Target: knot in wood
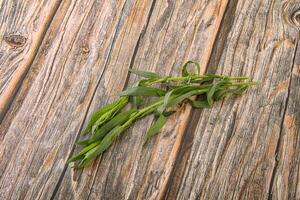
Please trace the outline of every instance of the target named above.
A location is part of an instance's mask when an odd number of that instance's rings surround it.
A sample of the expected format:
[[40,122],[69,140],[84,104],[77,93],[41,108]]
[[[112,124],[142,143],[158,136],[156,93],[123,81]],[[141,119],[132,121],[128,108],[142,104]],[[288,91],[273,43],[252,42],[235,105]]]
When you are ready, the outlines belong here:
[[7,43],[11,46],[14,47],[20,47],[24,46],[25,42],[26,44],[27,38],[21,35],[17,34],[9,34],[11,35],[6,35],[5,34],[4,39],[6,42]]
[[300,10],[295,11],[292,15],[292,21],[299,29],[300,27]]
[[284,20],[290,25],[294,27],[296,32],[291,33],[293,34],[297,34],[297,36],[300,29],[300,4],[299,0],[291,0],[283,3],[283,7],[282,14]]
[[86,54],[90,52],[90,49],[86,46],[85,46],[81,48],[82,52],[82,53]]

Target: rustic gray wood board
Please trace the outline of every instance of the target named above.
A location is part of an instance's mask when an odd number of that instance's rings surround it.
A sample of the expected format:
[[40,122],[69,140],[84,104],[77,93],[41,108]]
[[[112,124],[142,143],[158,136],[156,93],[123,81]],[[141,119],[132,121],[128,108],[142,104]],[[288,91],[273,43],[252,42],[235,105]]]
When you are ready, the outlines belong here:
[[[1,3],[0,16],[9,15],[1,24],[0,47],[2,53],[0,72],[0,128],[0,199],[241,199],[300,199],[299,173],[300,79],[299,33],[300,23],[300,3],[296,0],[287,1],[275,0],[227,0],[143,1],[123,0],[119,1],[95,0],[79,1],[68,0],[47,2],[30,1]],[[149,117],[138,122],[121,136],[105,153],[85,170],[74,170],[65,162],[71,155],[81,149],[75,145],[83,127],[93,112],[103,105],[116,99],[118,92],[134,83],[138,78],[127,73],[129,68],[154,71],[162,75],[179,75],[181,66],[187,59],[201,62],[201,72],[221,73],[235,75],[246,75],[261,82],[258,87],[254,87],[241,97],[232,96],[208,110],[192,110],[190,106],[181,107],[177,113],[171,117],[161,132],[148,143],[143,145],[144,135],[154,119]]]
[[34,0],[30,1],[1,1],[0,4],[0,68],[0,121],[2,120],[11,102],[13,97],[27,72],[35,56],[39,46],[50,22],[60,2],[59,0],[51,1],[45,1]]
[[[58,46],[59,45],[55,43],[59,43],[63,39],[61,35],[64,35],[64,31],[61,31],[62,30],[64,30],[66,25],[64,24],[67,24],[67,20],[64,21],[63,19],[65,18],[63,12],[64,14],[65,12],[67,16],[66,18],[71,18],[70,14],[67,8],[72,8],[69,10],[73,10],[74,5],[72,3],[68,2],[67,2],[62,5],[62,9],[61,9],[57,12],[60,13],[57,18],[56,20],[55,18],[52,26],[53,26],[53,28],[51,27],[49,31],[49,33],[47,37],[51,38],[48,40],[45,41],[41,51],[43,53],[39,54],[37,61],[34,64],[34,66],[40,64],[38,65],[42,65],[45,60],[50,63],[55,62],[52,60],[59,59],[65,59],[63,55],[64,54],[58,51],[64,51],[62,50],[61,50],[57,47],[56,48],[56,49],[52,51],[53,53],[52,55],[48,52],[51,47],[56,45],[57,46]],[[22,97],[18,97],[21,99],[23,98],[22,106],[21,106],[20,110],[14,111],[16,110],[12,110],[15,112],[19,112],[17,114],[10,114],[16,116],[14,118],[10,127],[11,128],[13,127],[14,129],[15,124],[13,122],[16,121],[19,125],[20,123],[19,117],[20,118],[24,117],[25,120],[27,118],[22,115],[24,114],[22,108],[24,109],[28,108],[29,110],[30,108],[28,105],[24,106],[26,104],[30,104],[32,100],[32,99],[28,98],[32,95],[35,96],[37,95],[33,95],[31,92],[32,89],[29,90],[27,85],[30,85],[30,81],[33,81],[31,88],[36,87],[38,87],[34,85],[46,84],[41,81],[42,80],[44,80],[45,75],[43,76],[39,74],[46,73],[47,71],[48,70],[53,70],[50,67],[54,67],[52,66],[47,67],[51,69],[48,69],[46,67],[39,66],[41,67],[31,71],[32,72],[28,75],[29,79],[28,77],[29,80],[25,80],[26,85],[24,86],[23,90],[19,93],[25,95],[28,90],[29,94],[28,93],[27,98]],[[215,1],[214,3],[209,6],[211,7],[208,7],[206,15],[207,14],[208,16],[210,12],[211,13],[212,10],[216,9],[216,19],[212,19],[215,20],[215,25],[210,27],[210,29],[208,29],[211,32],[203,32],[203,30],[200,29],[202,32],[202,35],[200,34],[199,33],[199,38],[201,38],[200,36],[205,36],[204,34],[210,35],[212,32],[212,34],[214,37],[211,39],[213,40],[215,36],[216,35],[216,31],[218,28],[219,24],[221,20],[222,12],[224,12],[225,7],[224,3],[220,4],[221,3],[217,3],[215,6]],[[17,196],[21,193],[23,195],[27,195],[29,198],[31,194],[33,197],[34,195],[34,194],[38,192],[39,194],[43,196],[44,194],[48,194],[48,193],[44,191],[44,192],[41,191],[36,188],[33,187],[33,190],[31,187],[28,195],[27,190],[29,190],[28,185],[27,188],[23,186],[25,186],[21,184],[27,184],[26,182],[28,178],[26,176],[29,176],[26,174],[25,177],[22,178],[26,180],[19,180],[19,185],[23,187],[22,188],[22,189],[19,193],[13,194]],[[34,163],[32,165],[34,165],[36,168],[43,169],[39,171],[39,175],[43,176],[41,175],[44,173],[43,168],[44,162],[42,162],[38,164]],[[12,142],[6,138],[10,138],[12,133],[10,133],[10,129],[9,128],[6,132],[6,129],[2,129],[4,130],[3,133],[5,132],[6,133],[6,137],[3,142],[5,145],[5,142],[9,141]],[[201,24],[200,28],[203,28],[203,23],[207,23],[206,25],[207,27],[205,28],[207,28],[211,25],[212,21],[211,18],[206,19],[208,20],[207,22],[205,21]],[[26,169],[26,165],[24,171],[30,171],[27,173],[31,173],[35,175],[33,176],[36,176],[37,170]],[[57,34],[60,31],[62,32],[62,34],[58,36],[58,42],[53,42],[55,39],[53,35]],[[48,179],[54,180],[54,182],[58,180],[54,179],[57,178],[57,174],[53,177],[51,177],[52,174],[45,174],[50,178]],[[50,164],[48,163],[50,166],[54,164],[53,163],[60,161],[59,159],[60,158],[53,159],[53,157]],[[208,45],[207,45],[210,50],[213,42],[210,40],[208,40]],[[207,62],[209,55],[208,53],[208,55],[204,56],[203,62]],[[49,187],[45,186],[45,190],[48,191],[50,190],[51,192],[52,185]],[[48,138],[47,138],[47,134],[53,134],[50,132],[48,132],[50,130],[44,129],[44,131],[48,131],[47,132],[45,137],[45,138],[50,139]],[[121,90],[124,85],[124,83],[125,82],[121,83],[118,89],[119,90]],[[61,46],[65,47],[67,52],[68,54],[69,52],[67,50],[68,50],[68,45],[64,44],[65,45],[61,45]],[[43,130],[37,130],[40,132],[36,133],[37,134],[46,134],[44,133],[43,132]],[[8,151],[9,153],[9,148],[7,149],[4,148],[3,152],[7,153]],[[43,118],[41,119],[35,119],[37,120],[41,120],[40,124],[41,123],[45,123]],[[25,158],[24,157],[25,163],[28,159],[28,162],[31,162],[31,159]],[[2,163],[5,167],[7,163],[5,162],[8,162],[8,160],[2,162]],[[116,81],[117,80],[123,80],[118,77],[118,79],[114,78],[112,80]],[[42,152],[38,154],[40,154],[45,156],[46,157],[47,157],[46,153],[43,154]],[[127,64],[126,68],[125,68],[127,72],[128,67],[129,69],[129,64]],[[195,27],[191,27],[194,29],[188,30],[190,31],[194,31],[196,33],[198,32],[193,30],[195,29],[193,28]],[[50,71],[50,73],[54,73],[55,76],[55,73],[59,74],[59,72],[54,72]],[[51,182],[50,180],[46,183],[53,184],[52,180]],[[7,172],[11,172],[12,169],[7,169]],[[65,161],[64,154],[60,159],[64,159]],[[206,8],[206,5],[200,5],[204,8]],[[42,104],[40,109],[44,109],[43,105]],[[75,21],[76,19],[76,18],[74,19],[73,15],[72,21]],[[72,29],[71,32],[73,32],[78,33]],[[73,131],[71,131],[73,134],[74,130],[72,129],[68,129]],[[108,74],[112,74],[113,73],[108,71]],[[55,143],[58,143],[59,145],[60,140],[59,140]],[[197,21],[198,20],[199,22],[199,19],[197,19],[197,20],[193,22],[196,23]],[[61,23],[62,21],[63,25],[59,24],[60,21]],[[83,90],[80,88],[78,88],[79,91]],[[51,86],[55,88],[55,82],[54,84],[53,82],[54,86]],[[10,119],[13,117],[8,117],[6,118]],[[42,141],[37,141],[37,143],[40,143]],[[56,149],[58,148],[56,145],[54,149]],[[10,150],[13,151],[13,150],[12,146]],[[203,42],[203,40],[199,41],[197,42]],[[82,46],[82,45],[79,47],[85,47],[84,45]],[[48,54],[49,55],[49,57],[51,57],[47,59]],[[47,119],[47,121],[52,121],[49,119]],[[52,152],[52,151],[47,149],[49,151],[47,152]],[[23,113],[18,115],[18,114],[20,112]],[[184,6],[182,6],[182,9],[184,9]],[[207,51],[204,51],[204,53],[207,53]],[[67,61],[61,61],[63,63]],[[117,93],[111,93],[114,95]],[[56,131],[56,133],[59,133],[59,131]],[[37,148],[39,148],[39,145],[37,145]],[[85,7],[81,9],[86,9]],[[50,44],[49,40],[52,42]],[[78,85],[73,86],[76,87],[74,86],[78,87]],[[37,190],[38,191],[34,191],[34,189]],[[124,51],[127,50],[129,49],[125,49]],[[39,76],[42,76],[40,79]],[[72,98],[72,101],[70,100],[72,103],[73,99]],[[55,105],[53,102],[52,105]],[[66,145],[70,145],[68,144],[63,144]],[[108,69],[109,71],[109,67],[108,65]],[[105,98],[103,101],[105,102]],[[36,105],[37,107],[40,105]],[[67,121],[66,119],[65,117],[65,121]],[[35,120],[35,124],[37,123]],[[30,131],[32,132],[32,128]],[[163,23],[163,20],[162,22],[159,23]],[[31,113],[27,114],[30,115]],[[54,136],[51,137],[55,138]],[[56,152],[55,150],[54,155]],[[193,3],[194,7],[196,4],[194,5]],[[197,8],[196,6],[195,10]],[[221,10],[221,12],[218,11]],[[169,15],[171,13],[167,14]],[[76,27],[74,28],[73,26],[74,30]],[[70,37],[71,39],[73,38],[71,37]],[[190,38],[193,39],[193,37]],[[116,41],[118,41],[117,38]],[[52,44],[52,46],[49,45]],[[204,50],[202,49],[201,49],[202,51]],[[112,55],[114,55],[113,52]],[[182,62],[183,61],[178,61],[181,62]],[[43,71],[47,70],[46,71],[46,72]],[[125,77],[124,74],[123,77]],[[117,85],[116,85],[117,87],[119,86]],[[42,93],[41,96],[43,96]],[[32,143],[29,144],[32,145]],[[50,147],[49,147],[50,149],[52,148]],[[10,161],[10,162],[14,162],[12,161]],[[31,165],[31,164],[29,165],[30,167]],[[17,170],[19,170],[18,167]],[[49,171],[45,172],[47,173]],[[11,180],[14,181],[14,179]],[[148,7],[149,8],[150,4]],[[200,10],[199,7],[198,9]],[[76,16],[75,13],[74,15]],[[141,18],[136,18],[139,19]],[[120,40],[121,41],[122,37]],[[204,40],[206,39],[205,37]],[[68,41],[67,38],[66,40]],[[130,48],[133,49],[135,48]],[[133,53],[132,50],[131,52]],[[74,55],[77,56],[79,55]],[[58,61],[56,62],[59,63]],[[83,63],[78,63],[81,64]],[[35,72],[38,71],[40,72]],[[108,76],[103,76],[106,77]],[[81,103],[83,104],[82,101]],[[75,122],[74,124],[76,125]],[[24,153],[26,152],[25,150]],[[41,165],[43,166],[38,166]],[[59,168],[58,171],[60,170]],[[29,172],[32,171],[34,172]],[[139,6],[138,8],[140,8]],[[171,11],[167,11],[169,12]],[[66,41],[65,43],[67,43]],[[84,52],[86,52],[85,50]],[[122,53],[121,55],[123,55]],[[181,64],[183,63],[179,63]],[[57,65],[59,64],[55,64]],[[46,69],[44,69],[45,67]],[[64,78],[63,76],[62,78]],[[96,85],[95,83],[94,85]],[[47,98],[46,96],[45,98]],[[52,110],[51,112],[53,112]],[[62,115],[61,113],[60,115]],[[46,126],[45,124],[44,126]],[[22,130],[21,128],[20,130]],[[16,134],[15,132],[14,134]],[[15,142],[17,142],[16,140]],[[32,140],[31,142],[33,142]],[[29,149],[28,151],[30,151]],[[18,175],[17,173],[16,175]],[[3,177],[5,177],[4,175]],[[17,178],[16,176],[15,178]],[[10,190],[9,192],[11,192]],[[64,10],[65,9],[67,10]],[[137,38],[136,39],[137,41]],[[70,54],[71,56],[71,53]],[[126,56],[125,57],[126,59]],[[123,60],[122,61],[123,63]],[[40,83],[41,82],[43,83]],[[49,95],[50,97],[50,94]],[[18,100],[17,101],[18,103]],[[34,102],[33,103],[34,105]],[[54,109],[55,111],[55,108]],[[78,131],[77,132],[78,134]],[[71,143],[72,145],[72,142]],[[178,147],[178,144],[177,145]],[[19,157],[18,158],[19,160]],[[42,157],[41,158],[42,160]],[[4,170],[4,167],[3,168]],[[41,182],[41,179],[40,180]],[[23,181],[25,182],[22,182]],[[40,185],[40,182],[39,183]]]
[[272,199],[300,199],[300,186],[299,182],[300,156],[299,148],[300,142],[300,79],[300,55],[299,42],[298,44],[297,51],[294,64],[292,71],[291,79],[289,85],[289,90],[286,109],[282,125],[281,131],[276,158],[277,161],[275,170],[273,172],[273,184],[271,190],[272,194]]
[[[158,139],[143,147],[143,137],[152,122],[152,118],[148,118],[141,122],[138,122],[136,126],[127,133],[99,160],[91,167],[82,172],[75,172],[68,168],[57,195],[58,199],[73,197],[78,197],[82,199],[88,198],[103,198],[108,199],[117,198],[141,199],[146,198],[159,198],[163,196],[166,189],[166,185],[174,163],[188,116],[190,109],[189,107],[183,115],[178,114],[172,118],[160,135]],[[155,3],[146,32],[142,34],[132,66],[139,69],[156,71],[162,74],[179,73],[183,60],[190,59],[195,59],[201,61],[205,67],[209,57],[216,34],[226,6],[226,2],[214,1],[209,3],[193,1],[188,1],[175,3],[162,1]],[[117,83],[113,78],[116,73],[118,77],[126,78],[126,72],[130,66],[128,64],[124,66],[123,55],[119,52],[117,57],[115,58],[113,53],[110,63],[114,68],[109,68],[105,71],[103,81],[97,91],[91,107],[92,111],[101,105],[105,96],[113,96],[124,87],[124,83]],[[121,46],[120,51],[128,51],[127,46]],[[135,76],[129,79],[129,85],[135,80]],[[118,191],[118,193],[113,193],[110,191]],[[91,187],[90,193],[85,191],[89,191]]]
[[[20,92],[23,96],[17,96],[16,102],[22,104],[14,113],[10,113],[13,117],[6,116],[12,122],[2,121],[11,124],[6,129],[2,129],[4,137],[1,146],[1,156],[0,167],[1,171],[0,188],[0,197],[6,199],[25,199],[50,198],[63,172],[68,157],[78,134],[95,89],[108,60],[115,38],[122,29],[124,18],[126,18],[133,2],[120,1],[116,2],[112,1],[99,2],[91,1],[64,1],[57,12],[48,32],[39,54],[33,64],[35,68],[29,72],[28,77]],[[134,53],[132,49],[128,56]]]
[[[259,86],[250,90],[246,94],[239,98],[232,97],[228,98],[222,103],[215,104],[211,110],[205,110],[201,113],[194,137],[190,155],[177,162],[185,163],[183,176],[180,181],[180,186],[176,194],[176,199],[266,199],[272,196],[282,199],[289,193],[291,200],[299,196],[298,184],[299,178],[299,171],[295,171],[298,167],[299,157],[293,153],[287,156],[286,148],[296,152],[295,142],[287,141],[287,137],[297,138],[296,134],[299,124],[288,130],[284,124],[292,114],[298,114],[293,105],[298,100],[299,88],[296,77],[291,79],[298,39],[298,31],[294,25],[288,21],[292,14],[287,7],[295,7],[299,10],[300,4],[292,1],[269,0],[264,1],[252,0],[248,1],[238,1],[231,14],[233,22],[227,36],[226,42],[216,46],[222,47],[222,51],[215,72],[234,75],[244,74],[260,82]],[[299,116],[296,117],[289,123],[296,123]],[[290,108],[286,110],[287,102],[290,102]]]

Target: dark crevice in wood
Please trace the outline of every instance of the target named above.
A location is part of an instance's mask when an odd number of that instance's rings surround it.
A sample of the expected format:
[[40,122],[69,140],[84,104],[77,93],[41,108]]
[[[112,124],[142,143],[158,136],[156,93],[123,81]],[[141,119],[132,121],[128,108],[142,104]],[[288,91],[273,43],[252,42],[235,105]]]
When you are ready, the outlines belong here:
[[278,156],[280,152],[280,147],[283,141],[283,132],[285,116],[287,111],[288,103],[291,89],[291,85],[293,70],[295,66],[295,62],[297,58],[297,56],[296,56],[299,49],[299,43],[297,42],[295,50],[291,69],[290,73],[288,89],[287,96],[284,102],[285,103],[284,106],[282,118],[278,140],[274,155],[275,157],[275,163],[273,169],[269,186],[268,197],[269,200],[272,200],[272,190],[274,186],[275,182],[275,178],[278,166],[279,160],[278,161]]
[[[140,41],[142,36],[142,32],[139,36],[139,37],[135,46],[133,54],[130,61],[129,70],[132,69],[136,56],[138,50],[139,44],[140,46]],[[127,88],[129,83],[130,78],[130,74],[132,73],[128,72],[126,78],[125,83],[123,87],[123,90]]]
[[[149,23],[151,17],[155,6],[156,0],[153,0],[147,17],[146,23],[144,28],[141,32],[138,39],[134,49],[134,51],[130,61],[129,69],[133,69],[132,68],[135,61],[136,57],[140,44],[141,39],[144,35],[145,34],[148,27]],[[129,81],[130,77],[130,73],[128,73],[126,79],[123,89],[123,90],[127,88]]]
[[[152,16],[153,12],[156,2],[156,0],[153,0],[151,4],[145,25],[142,30],[135,45],[133,53],[130,60],[129,66],[128,70],[132,69],[136,59],[136,56],[138,52],[140,46],[141,40],[144,36],[146,32],[148,29],[149,22]],[[131,75],[132,74],[128,72],[126,78],[125,83],[123,87],[123,91],[124,90],[128,87]],[[107,185],[107,179],[105,182],[104,191],[106,191]],[[99,167],[100,166],[97,166],[97,172]],[[101,163],[101,160],[98,162]],[[101,158],[99,159],[102,159],[102,155]],[[117,195],[116,198],[118,197],[119,198]],[[90,192],[89,195],[90,197]],[[88,199],[90,199],[89,197]]]
[[[84,122],[85,122],[87,118],[88,112],[92,103],[92,101],[96,94],[98,86],[99,87],[101,80],[108,65],[109,61],[111,57],[111,53],[116,39],[117,37],[117,32],[121,22],[121,17],[122,19],[121,15],[120,18],[116,27],[111,44],[108,51],[108,55],[105,61],[103,69],[100,74],[95,87],[91,98],[89,102],[81,124],[79,130],[76,135],[75,143],[72,146],[72,150],[71,150],[67,160],[71,157],[74,152],[76,145],[75,146],[76,140],[77,142],[79,138],[84,126]],[[54,199],[56,195],[64,177],[66,171],[68,167],[68,164],[66,160],[64,167],[64,168],[57,182],[50,199]],[[126,3],[124,3],[121,13],[123,13],[124,8]]]
[[[61,73],[60,72],[61,76],[60,79],[59,79],[57,88],[59,88],[59,86],[61,83],[62,76],[64,71],[67,60],[67,58],[62,66]],[[70,48],[68,53],[66,57],[69,57],[71,51],[74,45],[77,38],[78,37],[75,37],[72,42],[71,48]],[[76,36],[78,36],[79,33],[82,27],[84,20],[84,19],[81,22],[79,27],[76,33]],[[42,189],[38,198],[40,200],[41,198],[46,184],[44,184],[42,187]],[[47,182],[53,169],[53,166],[52,166],[45,183]],[[57,90],[53,99],[50,104],[49,108],[51,108],[56,95],[57,95]],[[60,48],[62,44],[61,41],[60,41],[58,49]],[[56,50],[54,58],[55,57],[57,57],[58,50],[57,52]],[[71,15],[67,18],[67,21],[69,21]],[[71,14],[72,13],[74,9],[74,6],[71,10]],[[39,150],[41,142],[39,143],[38,148]],[[48,82],[49,76],[51,75],[49,75],[46,82]],[[89,14],[86,14],[84,18],[86,18],[86,16]],[[49,110],[46,115],[47,116],[49,112]],[[89,13],[88,11],[87,13]],[[94,6],[94,3],[93,4]],[[64,37],[64,34],[63,35]],[[53,63],[52,64],[53,66]],[[52,68],[51,69],[52,71]]]
[[184,174],[183,174],[185,170],[187,160],[190,154],[192,145],[193,143],[194,135],[202,110],[192,110],[191,114],[190,114],[187,126],[188,127],[185,131],[181,145],[180,150],[179,150],[175,164],[170,176],[170,179],[167,185],[167,190],[163,198],[164,199],[171,199],[176,196],[179,190],[181,183],[180,179],[181,180]]
[[9,98],[8,102],[5,104],[3,110],[0,111],[0,125],[13,102],[15,97],[19,91],[24,80],[27,75],[29,70],[32,66],[33,61],[34,61],[39,50],[47,32],[57,11],[62,1],[58,1],[55,5],[53,10],[51,14],[50,12],[49,20],[50,21],[46,22],[45,28],[39,41],[38,42],[38,46],[33,55],[26,70],[19,80],[18,81],[17,86],[10,97]]
[[219,64],[220,59],[222,54],[224,50],[225,45],[224,44],[226,43],[227,39],[235,18],[235,14],[238,1],[239,0],[229,0],[229,2],[225,11],[225,13],[221,23],[221,25],[216,38],[217,38],[214,44],[212,53],[209,60],[207,71],[207,73],[215,73]]
[[[163,198],[164,199],[172,199],[176,197],[182,184],[185,170],[186,166],[191,150],[193,142],[195,130],[196,130],[197,124],[200,118],[202,110],[192,110],[192,111],[189,117],[189,122],[185,131],[181,145],[176,160],[174,167],[171,173],[170,179],[167,185],[167,190]],[[217,35],[213,45],[213,49],[211,55],[210,55],[208,64],[206,69],[206,73],[215,73],[223,51],[225,46],[226,41],[231,28],[235,18],[234,16],[236,9],[238,0],[229,0],[228,4],[227,4],[223,18],[222,18],[220,27],[217,33]]]

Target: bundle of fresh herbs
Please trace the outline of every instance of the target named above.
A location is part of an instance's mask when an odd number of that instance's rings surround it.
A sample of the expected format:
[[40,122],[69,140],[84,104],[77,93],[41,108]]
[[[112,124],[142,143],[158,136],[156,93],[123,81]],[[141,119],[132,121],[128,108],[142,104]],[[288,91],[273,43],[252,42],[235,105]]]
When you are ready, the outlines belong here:
[[[122,133],[132,125],[135,121],[151,114],[155,114],[156,119],[148,131],[145,136],[145,142],[154,135],[157,134],[166,122],[168,117],[175,112],[176,105],[183,103],[189,103],[195,108],[208,108],[212,106],[214,101],[218,101],[222,99],[228,94],[242,94],[249,86],[256,85],[256,82],[247,81],[248,77],[234,77],[212,74],[206,74],[200,75],[200,68],[197,62],[189,61],[182,66],[182,76],[178,77],[166,76],[168,77],[162,77],[155,73],[146,71],[130,70],[130,72],[135,74],[144,78],[136,83],[134,86],[120,93],[119,99],[112,103],[101,108],[92,115],[90,120],[83,132],[84,135],[91,134],[87,139],[79,141],[78,144],[85,146],[82,150],[74,156],[69,159],[69,162],[80,161],[75,167],[83,168],[93,161],[96,157],[102,154],[118,137]],[[142,107],[143,103],[147,97],[156,97],[155,100],[148,105]],[[196,66],[197,73],[192,73],[188,72],[187,67],[192,64]],[[195,100],[189,97],[200,95],[200,100]],[[130,103],[132,106],[125,106]]]

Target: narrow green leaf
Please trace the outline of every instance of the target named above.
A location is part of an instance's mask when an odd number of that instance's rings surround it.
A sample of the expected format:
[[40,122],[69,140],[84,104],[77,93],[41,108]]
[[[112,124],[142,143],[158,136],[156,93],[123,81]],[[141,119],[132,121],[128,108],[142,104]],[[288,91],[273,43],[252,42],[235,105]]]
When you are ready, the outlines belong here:
[[216,78],[210,77],[206,77],[208,78],[195,79],[191,80],[191,83],[195,83],[200,85],[201,83],[201,85],[210,83],[211,82]]
[[217,101],[223,99],[226,95],[231,93],[234,94],[239,95],[243,93],[249,86],[247,84],[246,86],[242,86],[235,89],[231,89],[225,88],[219,90],[214,93],[213,99]]
[[177,104],[184,100],[185,99],[192,96],[202,94],[206,92],[207,90],[205,89],[201,89],[203,90],[193,90],[189,92],[176,96],[176,97],[169,101],[168,106],[172,106]]
[[217,90],[213,95],[213,100],[218,101],[224,98],[225,96],[228,92],[228,90],[226,89],[222,89],[224,90]]
[[125,129],[121,126],[117,126],[108,133],[103,139],[100,144],[99,144],[95,147],[86,153],[84,159],[80,162],[79,167],[80,168],[86,167],[88,165],[98,156],[102,154],[113,142],[124,130]]
[[110,110],[114,107],[116,102],[113,103],[108,105],[95,112],[91,117],[89,122],[83,132],[84,135],[88,133],[91,129],[95,122],[104,114]]
[[185,99],[195,95],[199,95],[207,92],[209,90],[204,88],[204,89],[191,90],[191,91],[181,94],[178,94],[171,97],[168,102],[167,105],[164,104],[158,107],[160,113],[161,110],[165,110],[168,107],[173,106],[181,102]]
[[157,108],[155,107],[152,108],[147,110],[148,111],[143,112],[143,114],[139,115],[138,119],[139,117],[140,119],[154,112]]
[[133,108],[137,108],[141,105],[142,101],[142,97],[140,96],[131,96],[130,100],[133,106]]
[[219,100],[227,93],[223,94],[222,92],[218,92],[216,95],[215,94],[218,91],[220,87],[226,86],[230,86],[232,84],[226,77],[225,79],[218,82],[212,85],[210,89],[207,93],[207,101],[210,106],[212,106],[212,105],[214,101],[214,95],[215,95],[217,101],[218,100]]
[[[138,85],[135,86],[145,86],[146,86],[150,83],[157,80],[157,78],[153,79],[144,79],[140,80]],[[132,85],[134,86],[136,85]]]
[[192,107],[200,109],[204,108],[208,108],[212,107],[208,104],[207,100],[194,100],[196,101],[191,101]]
[[120,93],[120,96],[161,96],[165,95],[166,91],[158,88],[147,87],[141,86],[137,86],[139,87],[134,87],[126,90]]
[[157,108],[157,112],[161,114],[162,113],[164,112],[167,106],[169,101],[170,101],[170,97],[174,90],[177,90],[175,89],[173,90],[172,90],[166,93],[165,97],[164,98],[164,103],[160,106]]
[[192,74],[188,72],[187,67],[189,64],[193,64],[196,65],[197,73],[198,74],[200,74],[200,67],[199,63],[192,61],[187,61],[182,67],[182,76],[184,77],[186,77]]
[[95,124],[98,126],[99,126],[104,123],[111,118],[115,114],[114,110],[117,111],[122,108],[126,105],[128,101],[128,97],[122,97],[120,98],[114,102],[103,107],[97,111],[92,115],[88,124],[84,130],[83,133],[83,135],[89,133]]
[[157,73],[146,71],[131,69],[129,69],[130,73],[132,73],[145,78],[154,79],[160,78],[160,77]]
[[100,141],[93,143],[83,149],[78,153],[74,156],[70,158],[67,162],[73,162],[77,160],[80,160],[84,158],[84,154],[86,153],[95,147],[100,144]]
[[75,143],[78,145],[85,145],[85,146],[89,145],[90,141],[89,143],[90,139],[83,139],[85,140],[80,140]]
[[167,118],[163,115],[161,114],[159,117],[153,124],[149,129],[145,137],[145,142],[146,142],[153,136],[158,133],[161,128],[163,127],[167,120]]
[[165,111],[167,112],[163,112],[163,115],[166,117],[168,117],[176,113],[176,111]]
[[[100,140],[105,137],[106,134],[115,127],[116,127],[123,124],[124,123],[130,118],[131,114],[132,114],[138,110],[136,109],[130,109],[132,110],[125,111],[120,113],[113,118],[105,124],[98,130],[95,133],[88,141],[88,144],[90,144],[98,140]],[[86,144],[85,142],[84,144]]]
[[129,97],[127,96],[122,96],[124,97],[120,97],[116,104],[113,106],[115,107],[105,113],[96,121],[92,127],[92,134],[93,134],[105,123],[115,116],[121,109],[125,107],[125,106],[128,102],[129,101]]
[[104,124],[117,114],[119,111],[120,110],[115,107],[114,109],[106,113],[99,118],[92,127],[92,133],[93,135],[96,131],[98,129]]
[[91,138],[83,140],[78,141],[77,144],[82,145],[88,145],[98,140],[101,140],[106,134],[108,132],[115,127],[122,124],[128,120],[131,114],[137,111],[135,108],[130,110],[122,112],[115,116],[109,121],[101,127],[95,131]]
[[[132,102],[133,108],[138,108],[140,105],[142,101],[142,97],[138,96],[131,96],[130,99],[131,104]],[[142,81],[145,81],[145,79],[143,80],[141,80],[135,83],[133,86],[136,87],[140,86],[142,83]]]
[[207,101],[210,106],[212,106],[213,102],[213,96],[215,92],[218,85],[216,84],[214,84],[210,89],[207,94]]
[[169,102],[173,99],[171,99],[172,94],[173,96],[175,95],[180,96],[180,94],[183,94],[193,90],[201,89],[201,87],[199,86],[188,85],[186,86],[182,86],[169,91],[170,92],[167,92],[164,98],[164,103],[160,106],[159,106],[157,110],[159,113],[163,113],[168,106]]
[[246,90],[248,90],[246,89],[250,86],[247,85],[245,86],[243,86],[234,90],[232,90],[232,93],[235,94],[240,95]]

